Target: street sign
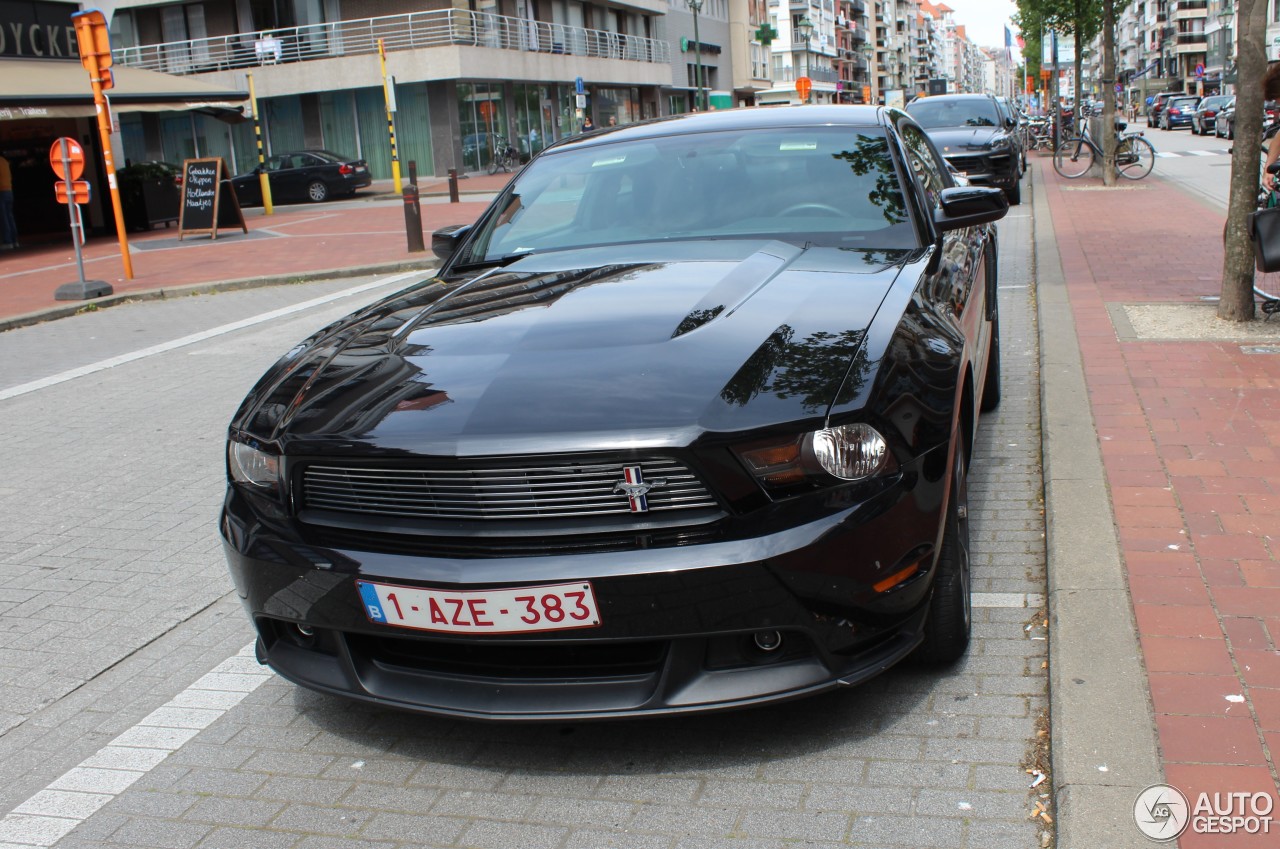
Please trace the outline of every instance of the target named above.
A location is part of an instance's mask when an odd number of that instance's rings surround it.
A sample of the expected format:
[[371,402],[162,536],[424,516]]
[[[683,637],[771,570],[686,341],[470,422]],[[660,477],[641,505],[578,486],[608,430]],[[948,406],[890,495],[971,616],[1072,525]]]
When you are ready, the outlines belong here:
[[577,94],[575,102],[576,108],[582,109],[586,107],[586,94]]
[[75,180],[70,183],[70,194],[67,182],[59,181],[55,183],[55,195],[58,203],[65,204],[72,202],[79,204],[88,204],[90,200],[90,184],[86,181]]
[[112,59],[108,26],[103,12],[94,9],[71,15],[75,29],[81,61],[86,70],[93,71],[107,68],[112,65]]
[[[75,139],[68,138],[55,140],[51,147],[49,156],[52,169],[61,180],[78,180],[83,172],[85,159],[82,147]],[[70,175],[65,172],[63,160],[62,141],[66,141],[66,152]]]
[[585,94],[585,86],[583,78],[579,75],[575,80],[575,94]]
[[807,99],[812,89],[812,80],[806,76],[801,76],[796,79],[795,84],[795,88],[798,95],[803,99]]
[[1194,73],[1196,77],[1202,78],[1205,74],[1205,65],[1202,63],[1198,63],[1195,67]]

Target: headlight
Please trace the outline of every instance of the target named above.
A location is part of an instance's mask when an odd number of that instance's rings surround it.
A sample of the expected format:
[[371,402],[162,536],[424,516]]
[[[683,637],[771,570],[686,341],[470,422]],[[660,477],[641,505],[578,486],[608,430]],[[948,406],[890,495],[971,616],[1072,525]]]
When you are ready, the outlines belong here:
[[816,431],[786,440],[750,446],[737,451],[748,468],[766,488],[774,492],[790,490],[797,486],[830,486],[838,481],[858,481],[896,469],[896,463],[890,453],[885,439],[876,429],[864,422]]
[[873,428],[863,423],[817,431],[809,436],[808,443],[818,464],[831,475],[846,480],[857,480],[871,476],[882,470],[888,455],[887,445],[883,437]]
[[232,440],[228,444],[228,466],[232,480],[258,489],[273,491],[277,488],[279,480],[279,457],[246,444]]
[[993,139],[989,142],[988,147],[994,150],[999,150],[1008,148],[1010,145],[1010,139],[1006,136],[1000,136]]

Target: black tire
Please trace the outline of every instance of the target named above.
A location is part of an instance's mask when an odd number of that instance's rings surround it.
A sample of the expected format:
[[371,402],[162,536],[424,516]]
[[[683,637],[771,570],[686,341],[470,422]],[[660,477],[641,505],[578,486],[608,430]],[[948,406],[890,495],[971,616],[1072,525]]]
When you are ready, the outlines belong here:
[[992,323],[984,385],[980,406],[981,412],[989,412],[993,410],[999,405],[1001,398],[1001,358],[999,316],[997,307]]
[[315,180],[308,185],[307,192],[307,196],[310,201],[318,203],[327,200],[329,193],[328,187],[323,181]]
[[1010,206],[1015,206],[1021,204],[1021,198],[1020,178],[1014,182],[1011,187],[1004,189],[1007,201]]
[[956,454],[952,469],[951,492],[948,501],[942,545],[938,556],[927,618],[923,631],[923,641],[914,653],[918,661],[932,665],[950,664],[963,656],[969,643],[972,623],[971,594],[971,568],[970,559],[966,461],[962,437],[957,435]]
[[488,174],[492,175],[497,173],[499,166],[498,155],[494,154],[488,166]]

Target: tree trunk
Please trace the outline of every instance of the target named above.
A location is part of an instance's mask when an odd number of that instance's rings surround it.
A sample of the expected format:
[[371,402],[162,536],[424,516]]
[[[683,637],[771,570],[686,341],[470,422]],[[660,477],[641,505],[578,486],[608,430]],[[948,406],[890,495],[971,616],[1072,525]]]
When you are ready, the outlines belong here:
[[1255,316],[1255,306],[1252,285],[1255,273],[1253,249],[1247,230],[1248,216],[1256,207],[1260,176],[1262,116],[1264,99],[1261,86],[1267,65],[1266,48],[1267,0],[1239,0],[1236,7],[1238,24],[1236,114],[1227,220],[1224,238],[1224,263],[1218,316],[1226,320],[1249,321]]
[[1114,0],[1104,0],[1102,28],[1102,66],[1103,110],[1101,136],[1101,145],[1103,153],[1103,185],[1114,186],[1117,182],[1117,175],[1115,166],[1116,150],[1116,135],[1114,130],[1116,117],[1115,81],[1116,77],[1114,39],[1115,33]]

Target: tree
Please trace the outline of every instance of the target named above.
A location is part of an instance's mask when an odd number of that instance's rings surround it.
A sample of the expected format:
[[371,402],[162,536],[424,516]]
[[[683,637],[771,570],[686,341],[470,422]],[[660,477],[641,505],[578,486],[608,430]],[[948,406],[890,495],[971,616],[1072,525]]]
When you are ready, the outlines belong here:
[[1250,321],[1256,315],[1252,286],[1255,272],[1253,253],[1247,230],[1248,216],[1256,207],[1260,175],[1261,140],[1263,101],[1262,83],[1267,67],[1266,46],[1267,0],[1239,0],[1236,4],[1238,32],[1236,52],[1237,60],[1236,123],[1233,147],[1227,222],[1224,237],[1224,263],[1218,317],[1233,321]]
[[1082,62],[1084,45],[1097,36],[1101,28],[1103,19],[1102,0],[1016,0],[1017,12],[1013,18],[1024,33],[1035,33],[1037,42],[1041,41],[1046,31],[1073,34],[1076,44],[1074,65],[1075,77],[1073,96],[1078,112],[1082,99]]

